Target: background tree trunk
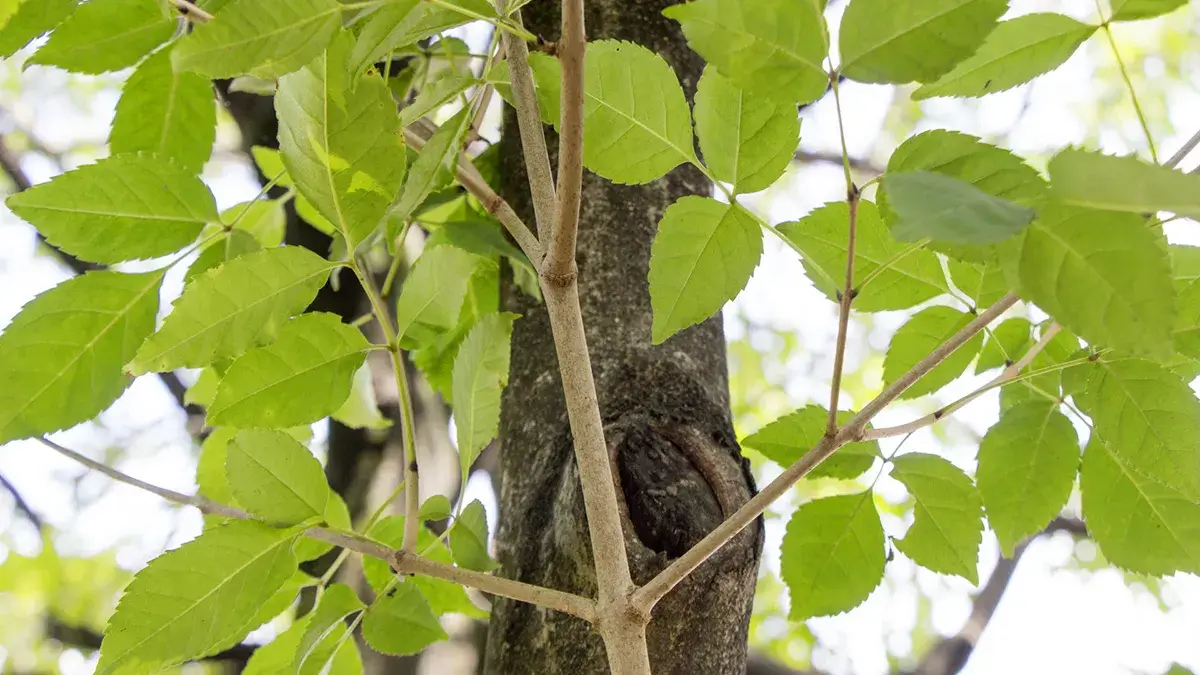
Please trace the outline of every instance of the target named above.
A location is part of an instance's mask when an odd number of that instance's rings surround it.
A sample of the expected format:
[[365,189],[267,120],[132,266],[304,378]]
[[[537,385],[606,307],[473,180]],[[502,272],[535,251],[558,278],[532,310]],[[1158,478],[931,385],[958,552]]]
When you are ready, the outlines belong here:
[[[683,195],[711,193],[709,184],[694,167],[682,167],[648,186],[620,186],[589,175],[585,179],[579,243],[579,279],[583,313],[607,438],[623,500],[626,539],[635,583],[645,583],[754,494],[752,478],[736,443],[730,419],[724,337],[720,316],[683,332],[661,346],[650,346],[652,317],[647,278],[650,247],[664,208]],[[504,395],[500,433],[502,488],[497,549],[504,576],[594,596],[594,568],[553,343],[545,309],[509,285],[502,298],[506,308],[523,314],[514,329],[510,381]],[[751,527],[658,604],[648,633],[654,674],[744,674],[748,623],[761,548],[761,527]],[[600,639],[584,622],[565,615],[496,598],[489,632],[486,672],[505,675],[609,672]],[[703,61],[687,47],[678,26],[660,14],[673,1],[590,0],[587,4],[588,38],[630,40],[659,53],[673,66],[690,98],[701,73]],[[530,223],[533,219],[525,170],[512,109],[507,109],[501,152],[502,193]],[[527,28],[545,39],[555,40],[559,32],[558,2],[533,2],[524,9]]]

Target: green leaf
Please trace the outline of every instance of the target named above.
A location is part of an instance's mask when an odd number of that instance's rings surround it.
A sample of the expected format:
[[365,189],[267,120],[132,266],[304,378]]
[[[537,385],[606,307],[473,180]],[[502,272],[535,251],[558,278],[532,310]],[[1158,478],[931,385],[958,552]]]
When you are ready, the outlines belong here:
[[1022,16],[1000,23],[973,55],[957,64],[954,69],[933,82],[917,89],[912,96],[918,100],[942,96],[978,97],[1007,90],[1028,82],[1059,67],[1096,31],[1097,27],[1081,23],[1069,17],[1054,13],[1036,13]]
[[515,315],[504,313],[492,313],[480,318],[460,345],[455,359],[453,373],[453,407],[461,472],[466,475],[477,457],[497,434],[500,414],[501,394],[508,381],[511,332]]
[[37,296],[21,310],[0,336],[0,416],[0,444],[19,438],[29,438],[74,426],[95,417],[117,399],[132,381],[122,368],[154,326],[163,273],[127,274],[109,271],[93,271],[67,281]]
[[196,471],[196,480],[199,494],[213,501],[230,506],[239,506],[235,499],[226,477],[226,464],[228,456],[228,446],[238,432],[231,428],[217,428],[212,431],[202,444]]
[[1075,401],[1092,418],[1096,432],[1116,456],[1131,470],[1178,491],[1189,499],[1200,501],[1200,453],[1195,452],[1200,445],[1200,402],[1186,382],[1155,363],[1138,359],[1122,359],[1107,361],[1102,358],[1092,363],[1087,374],[1086,394],[1075,394]]
[[988,431],[979,446],[976,478],[991,526],[996,533],[1005,556],[1012,557],[1016,548],[1024,538],[1039,532],[1060,513],[1070,495],[1079,466],[1079,441],[1071,422],[1059,411],[1057,404],[1043,399],[1021,404],[1004,412],[999,422]]
[[232,363],[222,379],[215,399],[208,412],[208,424],[248,427],[280,428],[313,423],[335,412],[349,397],[354,374],[363,363],[371,346],[358,329],[342,323],[337,315],[326,313],[308,313],[297,317],[282,326],[277,340],[266,346],[249,351]]
[[870,490],[862,493],[830,497],[811,501],[797,509],[789,521],[781,546],[781,577],[788,587],[791,607],[790,620],[800,621],[813,617],[843,613],[861,604],[881,582],[885,565],[885,536]]
[[799,140],[800,122],[794,103],[777,101],[764,95],[744,91],[711,67],[707,67],[699,83],[695,97],[695,117],[696,131],[706,165],[717,179],[732,184],[738,193],[752,193],[766,189],[781,176],[791,161]]
[[986,336],[975,371],[978,374],[991,369],[1004,367],[1018,360],[1032,342],[1032,324],[1025,318],[1012,318],[1001,323]]
[[[875,205],[868,201],[860,201],[857,214],[854,274],[856,291],[854,309],[866,312],[906,309],[949,291],[940,263],[935,254],[922,247],[897,243],[883,223]],[[779,225],[778,229],[803,252],[802,262],[809,278],[815,287],[835,303],[844,285],[848,245],[849,206],[844,202],[835,202],[816,209],[799,221]]]
[[288,525],[298,524],[316,518],[323,518],[326,512],[330,491],[320,464],[306,447],[285,432],[257,429],[246,429],[238,433],[227,447],[226,480],[237,502],[251,512],[270,522]]
[[[435,616],[453,612],[477,618],[485,618],[487,613],[479,609],[470,599],[463,587],[454,583],[430,577],[416,576],[405,582],[415,584],[427,601]],[[371,539],[399,549],[403,540],[404,520],[403,516],[390,516],[380,520],[369,532]],[[421,525],[416,549],[426,558],[444,564],[451,564],[453,560],[450,551],[442,541],[425,527]],[[368,583],[377,593],[381,593],[396,576],[385,561],[368,557],[363,559],[363,571]]]
[[362,634],[368,645],[380,653],[398,656],[416,654],[432,643],[448,638],[423,596],[411,581],[398,585],[391,591],[378,598],[366,612],[362,627]]
[[22,0],[14,13],[0,29],[0,58],[9,58],[36,38],[53,29],[70,16],[77,8],[80,0]]
[[217,386],[220,379],[220,374],[215,367],[202,368],[194,383],[185,392],[184,401],[185,405],[196,405],[207,407],[215,396]]
[[[741,442],[744,447],[756,450],[772,461],[785,468],[791,465],[816,446],[825,433],[828,420],[828,411],[820,406],[810,405],[799,409],[768,424]],[[869,470],[880,453],[877,440],[847,444],[811,471],[807,477],[829,477],[843,479],[854,479]],[[837,418],[838,424],[845,424],[854,414],[848,411],[839,411]]]
[[204,248],[196,259],[188,269],[184,277],[185,284],[206,272],[240,256],[262,250],[262,247],[252,235],[243,230],[230,230]]
[[412,104],[405,106],[400,113],[400,121],[402,126],[407,126],[427,115],[436,111],[465,94],[471,87],[481,85],[480,81],[471,75],[460,75],[450,74],[427,84],[421,88]]
[[1170,254],[1177,300],[1177,315],[1173,335],[1175,349],[1192,358],[1200,358],[1200,247],[1171,245]]
[[487,573],[498,566],[488,555],[488,531],[486,513],[481,501],[475,500],[465,507],[454,520],[449,535],[449,543],[454,561],[460,567]]
[[1134,212],[1140,214],[1158,211],[1167,211],[1191,218],[1200,218],[1200,175],[1190,174],[1145,162],[1133,156],[1116,157],[1068,147],[1052,157],[1048,167],[1054,196],[1065,203],[1097,209]]
[[1009,283],[1003,269],[1000,265],[989,263],[971,263],[949,258],[947,265],[955,287],[973,301],[975,307],[990,307],[1010,291]]
[[392,422],[381,414],[376,396],[369,363],[365,363],[355,373],[353,377],[349,397],[330,417],[349,427],[359,429],[383,429],[391,426]]
[[173,71],[169,49],[163,49],[145,59],[125,83],[116,111],[109,138],[110,151],[114,154],[130,153],[143,151],[172,159],[186,169],[197,175],[210,156],[215,138],[216,110],[211,81],[194,73]]
[[[1007,410],[1023,402],[1030,401],[1047,402],[1047,397],[1041,392],[1057,398],[1063,390],[1064,369],[1060,368],[1031,378],[1008,384],[1001,389],[1000,396],[1001,410]],[[1026,373],[1042,370],[1063,364],[1081,357],[1079,340],[1068,330],[1064,329],[1050,339],[1046,346],[1025,370]],[[1041,324],[1038,337],[1044,336],[1050,325],[1049,320]],[[1035,341],[1032,337],[1030,341],[1031,346]],[[1072,394],[1069,390],[1062,395]]]
[[327,587],[322,594],[319,602],[306,626],[302,637],[298,644],[293,665],[293,671],[299,674],[310,661],[318,660],[309,657],[316,657],[319,645],[328,637],[339,632],[344,632],[346,627],[342,620],[350,614],[365,609],[365,605],[359,600],[354,590],[344,584],[336,583]]
[[195,659],[233,646],[255,626],[250,625],[260,606],[292,577],[298,564],[290,546],[297,536],[294,531],[273,529],[254,521],[234,521],[203,533],[200,537],[155,559],[133,578],[105,629],[97,675],[139,675]]
[[47,182],[10,196],[6,202],[12,211],[35,226],[50,243],[79,258],[93,262],[108,263],[162,256],[176,251],[193,242],[207,223],[218,218],[212,193],[193,173],[165,159],[143,154],[110,157],[62,174]]
[[[1008,151],[985,143],[973,136],[944,130],[932,130],[908,138],[889,158],[887,173],[892,174],[908,171],[926,171],[953,177],[968,183],[988,194],[1027,206],[1036,206],[1048,191],[1044,180],[1020,158]],[[935,244],[934,249],[954,257],[979,262],[995,259],[994,247],[944,244]],[[877,201],[884,220],[891,225],[897,217],[890,207],[885,181],[878,193]]]
[[335,0],[234,0],[219,10],[213,20],[196,25],[193,31],[180,42],[172,57],[176,69],[197,72],[214,79],[249,74],[264,78],[275,78],[295,71],[316,58],[330,42],[341,23],[341,5]]
[[[419,0],[396,0],[384,4],[366,19],[360,29],[348,62],[348,72],[352,75],[360,74],[395,51],[469,21],[470,17],[445,6]],[[494,11],[483,1],[472,2],[460,0],[460,4],[479,14],[494,16]]]
[[682,89],[674,72],[664,59],[646,48],[630,42],[604,40],[588,43],[585,66],[584,163],[588,169],[614,182],[625,184],[644,184],[659,178],[681,163],[695,161],[690,111]]
[[406,152],[401,141],[399,119],[392,96],[381,78],[374,76],[362,77],[352,89],[343,71],[349,36],[342,33],[326,53],[299,71],[280,79],[276,105],[280,121],[279,139],[284,165],[300,191],[346,239],[350,249],[355,248],[374,232],[400,189],[406,167]]
[[238,204],[223,211],[220,215],[220,223],[250,233],[264,247],[270,248],[279,246],[283,242],[286,226],[286,214],[282,200],[265,200],[259,199]]
[[409,347],[428,342],[441,332],[452,328],[457,324],[470,278],[480,263],[480,258],[450,246],[437,246],[425,250],[415,263],[409,276],[404,281],[396,309],[398,332],[402,346]]
[[703,321],[717,313],[744,288],[761,257],[763,249],[761,230],[754,217],[739,206],[723,204],[709,198],[686,196],[671,204],[663,214],[651,251],[649,280],[653,317],[653,342],[658,345],[684,328]]
[[891,476],[905,486],[915,501],[914,520],[905,537],[895,542],[897,548],[916,563],[935,572],[957,575],[973,584],[978,584],[978,554],[983,532],[983,504],[979,492],[969,477],[947,460],[930,454],[913,453],[894,458]]
[[251,154],[260,172],[269,180],[275,179],[278,186],[288,188],[296,185],[288,173],[283,161],[281,151],[277,149],[256,145],[251,147]]
[[1200,502],[1133,469],[1126,458],[1110,449],[1100,438],[1093,437],[1084,453],[1080,482],[1083,515],[1090,535],[1097,543],[1108,561],[1122,568],[1145,574],[1165,576],[1178,572],[1200,574]]
[[471,108],[466,107],[439,126],[419,153],[405,182],[399,200],[389,213],[389,222],[397,224],[387,232],[390,240],[399,233],[399,224],[411,217],[417,209],[440,183],[444,183],[447,177],[453,175],[468,130],[473,118]]
[[1133,21],[1156,17],[1173,11],[1187,4],[1187,0],[1109,0],[1113,12],[1111,21]]
[[129,367],[133,374],[164,371],[180,367],[200,367],[222,359],[238,356],[248,349],[273,338],[284,321],[303,310],[313,299],[335,266],[302,247],[285,246],[242,256],[202,275],[187,286],[161,328],[144,343]]
[[744,89],[787,102],[811,103],[824,94],[829,80],[823,64],[828,52],[828,37],[821,7],[813,0],[699,0],[669,7],[663,11],[666,16],[679,21],[691,47],[725,76]]
[[313,615],[309,614],[300,618],[271,642],[255,650],[243,671],[243,675],[276,675],[290,672],[299,675],[362,675],[362,666],[355,639],[341,640],[345,633],[346,626],[335,626],[315,648],[310,656],[299,670],[295,668],[295,659],[301,643],[313,620]]
[[1004,199],[990,195],[967,182],[942,174],[923,171],[888,173],[886,179],[889,202],[898,218],[891,231],[901,241],[913,241],[928,238],[938,241],[960,244],[990,244],[1000,242],[1022,231],[1033,219],[1035,211]]
[[50,38],[26,63],[53,66],[76,73],[99,74],[132,66],[155,47],[169,39],[176,30],[177,22],[168,13],[165,5],[157,0],[91,0],[82,4],[54,30]]
[[842,74],[859,82],[902,84],[914,81],[927,82],[938,78],[976,51],[1008,8],[1008,0],[911,0],[904,2],[889,0],[854,0],[846,7],[839,33]]
[[[324,514],[324,521],[328,527],[345,531],[354,530],[347,504],[335,491],[330,491]],[[332,544],[310,538],[301,538],[294,548],[298,558],[302,561],[308,561],[317,559],[333,549]],[[301,441],[306,439],[296,438]],[[295,429],[289,431],[294,433]]]
[[1006,260],[1009,276],[1018,281],[1020,293],[1089,342],[1126,349],[1141,354],[1166,355],[1170,350],[1172,329],[1175,322],[1174,294],[1165,246],[1160,245],[1158,235],[1137,215],[1052,205],[1042,211],[1038,220],[1014,244]]
[[422,522],[442,520],[448,518],[452,515],[453,508],[449,500],[446,496],[439,494],[435,494],[426,499],[420,506],[419,517]]
[[[561,119],[560,105],[561,93],[561,65],[557,58],[543,52],[534,52],[529,54],[528,62],[533,76],[535,92],[539,105],[540,115],[543,123],[552,125],[557,129]],[[487,73],[487,81],[493,84],[497,93],[509,103],[513,105],[509,70],[507,61],[500,61]]]
[[[933,306],[925,309],[913,316],[896,332],[889,345],[884,362],[883,381],[888,384],[896,381],[922,359],[964,327],[972,319],[972,315],[943,306]],[[935,392],[961,375],[980,350],[983,337],[981,333],[974,336],[909,388],[901,395],[901,399],[912,398]]]

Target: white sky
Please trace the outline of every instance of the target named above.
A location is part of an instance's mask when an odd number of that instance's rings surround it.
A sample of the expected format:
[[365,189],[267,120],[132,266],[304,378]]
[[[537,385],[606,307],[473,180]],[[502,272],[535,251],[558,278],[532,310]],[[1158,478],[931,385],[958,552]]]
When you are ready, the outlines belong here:
[[[1200,672],[1200,578],[1178,577],[1163,584],[1164,610],[1147,591],[1130,588],[1117,571],[1080,572],[1069,569],[1075,544],[1066,536],[1037,540],[1023,558],[1008,591],[966,670],[966,674],[1161,673],[1174,660]],[[73,488],[81,469],[31,441],[0,446],[0,472],[22,490],[31,505],[59,530],[62,552],[86,555],[117,545],[120,563],[134,569],[167,546],[175,546],[200,531],[199,514],[166,507],[158,498],[92,475]],[[1065,143],[1084,143],[1091,124],[1087,116],[1095,101],[1095,72],[1112,58],[1098,35],[1063,67],[1033,85],[975,102],[935,101],[925,104],[921,128],[951,128],[993,139],[1007,135],[1006,146],[1033,158]],[[815,655],[814,665],[832,672],[874,675],[889,672],[888,650],[904,654],[918,613],[917,588],[933,597],[931,619],[936,630],[947,635],[958,631],[970,610],[968,583],[919,570],[899,553],[887,569],[887,582],[862,606],[843,616],[809,622],[826,648]],[[833,305],[811,287],[793,253],[768,237],[764,261],[735,305],[754,322],[797,334],[804,355],[789,366],[786,388],[795,405],[824,401],[835,326]],[[140,478],[186,492],[193,489],[194,454],[174,403],[154,378],[143,378],[97,424],[55,435],[65,445],[99,453],[107,447],[124,448],[122,467]],[[117,78],[74,78],[37,66],[22,74],[14,63],[0,64],[0,131],[10,131],[14,120],[53,147],[67,147],[81,140],[102,146],[118,95]],[[0,214],[0,326],[26,302],[65,277],[53,260],[36,256],[33,231],[6,211]],[[792,172],[779,186],[744,201],[776,223],[795,219],[844,193],[840,167],[815,166]],[[850,153],[882,163],[899,138],[880,142],[880,131],[895,92],[892,88],[848,83],[842,89]],[[906,450],[938,452],[969,471],[976,449],[968,430],[981,435],[998,417],[997,397],[991,394],[954,415],[962,424],[939,436],[926,429],[909,440]],[[1199,77],[1170,88],[1167,111],[1178,133],[1156,141],[1166,157],[1200,126]],[[848,370],[878,356],[905,313],[888,313],[852,323]],[[245,166],[226,154],[210,163],[205,175],[222,208],[252,197],[258,190]],[[811,108],[802,127],[802,149],[838,152],[836,118],[830,101]],[[1111,153],[1143,149],[1141,131],[1126,113],[1119,124],[1104,124],[1100,146]],[[1092,0],[1048,1],[1016,0],[1013,15],[1054,9],[1087,21],[1095,17]],[[33,553],[38,543],[32,529],[0,512],[0,529],[18,552]],[[1158,35],[1153,22],[1115,27],[1120,42],[1151,50]],[[929,397],[888,410],[877,420],[882,425],[902,423],[936,406]],[[777,569],[777,550],[785,519],[770,522],[766,552],[768,569]],[[1169,230],[1174,242],[1200,243],[1195,222],[1181,221]],[[998,554],[995,539],[988,533],[981,554],[981,580],[986,578]],[[947,401],[978,386],[981,378],[962,378],[938,397]],[[94,664],[71,653],[60,664],[65,673],[89,673]],[[486,486],[473,481],[468,498],[483,498],[494,523],[495,501]],[[54,168],[31,160],[24,167],[36,182],[49,178]],[[890,499],[903,499],[903,488],[885,477],[878,488]],[[94,82],[94,97],[66,90],[67,80]],[[730,338],[738,337],[743,327],[726,312]],[[829,15],[835,45],[838,9]],[[887,523],[890,532],[899,536],[903,524]],[[1161,66],[1150,62],[1148,76]]]

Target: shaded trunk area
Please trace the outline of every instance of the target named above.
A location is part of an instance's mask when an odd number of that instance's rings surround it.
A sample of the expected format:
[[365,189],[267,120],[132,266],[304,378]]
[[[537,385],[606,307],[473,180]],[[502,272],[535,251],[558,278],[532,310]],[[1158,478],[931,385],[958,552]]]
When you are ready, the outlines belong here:
[[[682,167],[648,186],[618,186],[592,175],[585,176],[578,257],[582,309],[608,444],[624,509],[625,535],[635,583],[645,583],[753,495],[753,480],[737,446],[730,419],[724,337],[720,316],[684,331],[661,346],[650,345],[652,316],[647,277],[651,243],[663,210],[682,195],[710,195],[710,185],[694,167]],[[502,297],[506,308],[523,315],[514,328],[510,381],[504,395],[500,434],[502,487],[497,552],[505,576],[591,596],[596,593],[592,555],[553,341],[545,310],[510,284]],[[657,606],[648,632],[654,674],[744,674],[748,624],[761,546],[761,526],[749,528],[701,567]],[[498,675],[608,673],[602,642],[586,623],[566,615],[496,598],[489,632],[486,672]],[[686,45],[679,27],[660,14],[669,1],[593,0],[587,3],[588,39],[614,38],[636,42],[660,54],[672,65],[690,99],[704,64]],[[513,110],[507,109],[501,151],[502,193],[529,223],[534,219]],[[533,2],[524,9],[526,27],[546,40],[556,40],[559,32],[558,2]]]

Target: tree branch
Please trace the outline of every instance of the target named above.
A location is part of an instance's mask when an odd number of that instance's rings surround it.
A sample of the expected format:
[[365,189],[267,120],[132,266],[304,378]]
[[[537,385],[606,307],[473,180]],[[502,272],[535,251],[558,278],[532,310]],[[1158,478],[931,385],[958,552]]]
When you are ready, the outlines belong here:
[[854,263],[856,243],[857,216],[859,201],[859,192],[852,182],[847,184],[848,213],[847,259],[844,286],[839,298],[839,307],[838,330],[836,338],[833,371],[830,388],[830,399],[826,435],[833,436],[837,430],[837,416],[850,310],[855,293],[854,284]]
[[[588,598],[433,562],[412,553],[390,548],[360,535],[319,527],[311,527],[304,532],[305,536],[365,555],[380,559],[406,572],[417,573],[472,587],[492,594],[565,612],[590,621],[595,621],[594,602]],[[200,495],[187,495],[154,485],[128,475],[41,436],[39,441],[63,455],[114,480],[154,494],[172,502],[194,507],[203,513],[232,519],[255,520],[253,516],[243,510],[217,503]]]
[[793,464],[699,542],[648,583],[634,592],[633,601],[640,610],[648,611],[664,596],[692,571],[752,522],[777,499],[814,468],[846,443],[860,440],[867,424],[884,408],[896,399],[915,382],[947,358],[956,350],[1018,301],[1016,295],[1008,294],[990,308],[981,313],[948,340],[920,361],[869,403],[833,436],[824,436],[817,445]]
[[16,508],[37,530],[41,531],[44,527],[44,523],[38,514],[32,508],[13,484],[4,476],[0,474],[0,485],[12,496]]
[[[517,112],[518,125],[535,215],[538,236],[541,241],[550,241],[550,229],[555,221],[556,195],[544,133],[535,92],[532,72],[528,62],[528,48],[525,41],[505,32],[502,37],[508,60],[515,108]],[[514,19],[519,21],[519,13]]]
[[558,198],[553,229],[542,274],[554,279],[576,276],[576,244],[582,188],[584,91],[585,34],[583,0],[562,0],[562,35],[558,54],[561,65],[561,114],[558,177]]
[[[540,269],[542,257],[542,249],[537,239],[509,204],[493,190],[467,157],[460,155],[456,171],[456,177],[460,184],[479,200],[485,209],[500,221],[529,259],[534,269]],[[418,152],[425,146],[426,139],[413,125],[404,130],[404,136],[407,144]]]
[[1049,344],[1063,328],[1055,321],[1047,329],[1039,341],[1024,354],[1020,360],[1011,364],[999,375],[987,384],[955,401],[931,413],[904,424],[895,426],[870,429],[865,430],[862,435],[862,440],[871,440],[906,435],[933,424],[965,406],[986,392],[1017,378],[1022,370],[1030,364]]
[[[798,150],[794,153],[793,161],[800,163],[822,163],[834,165],[841,167],[845,159],[837,153],[811,152]],[[873,177],[884,173],[884,169],[866,159],[850,157],[848,162],[852,168],[865,174],[869,174]]]

